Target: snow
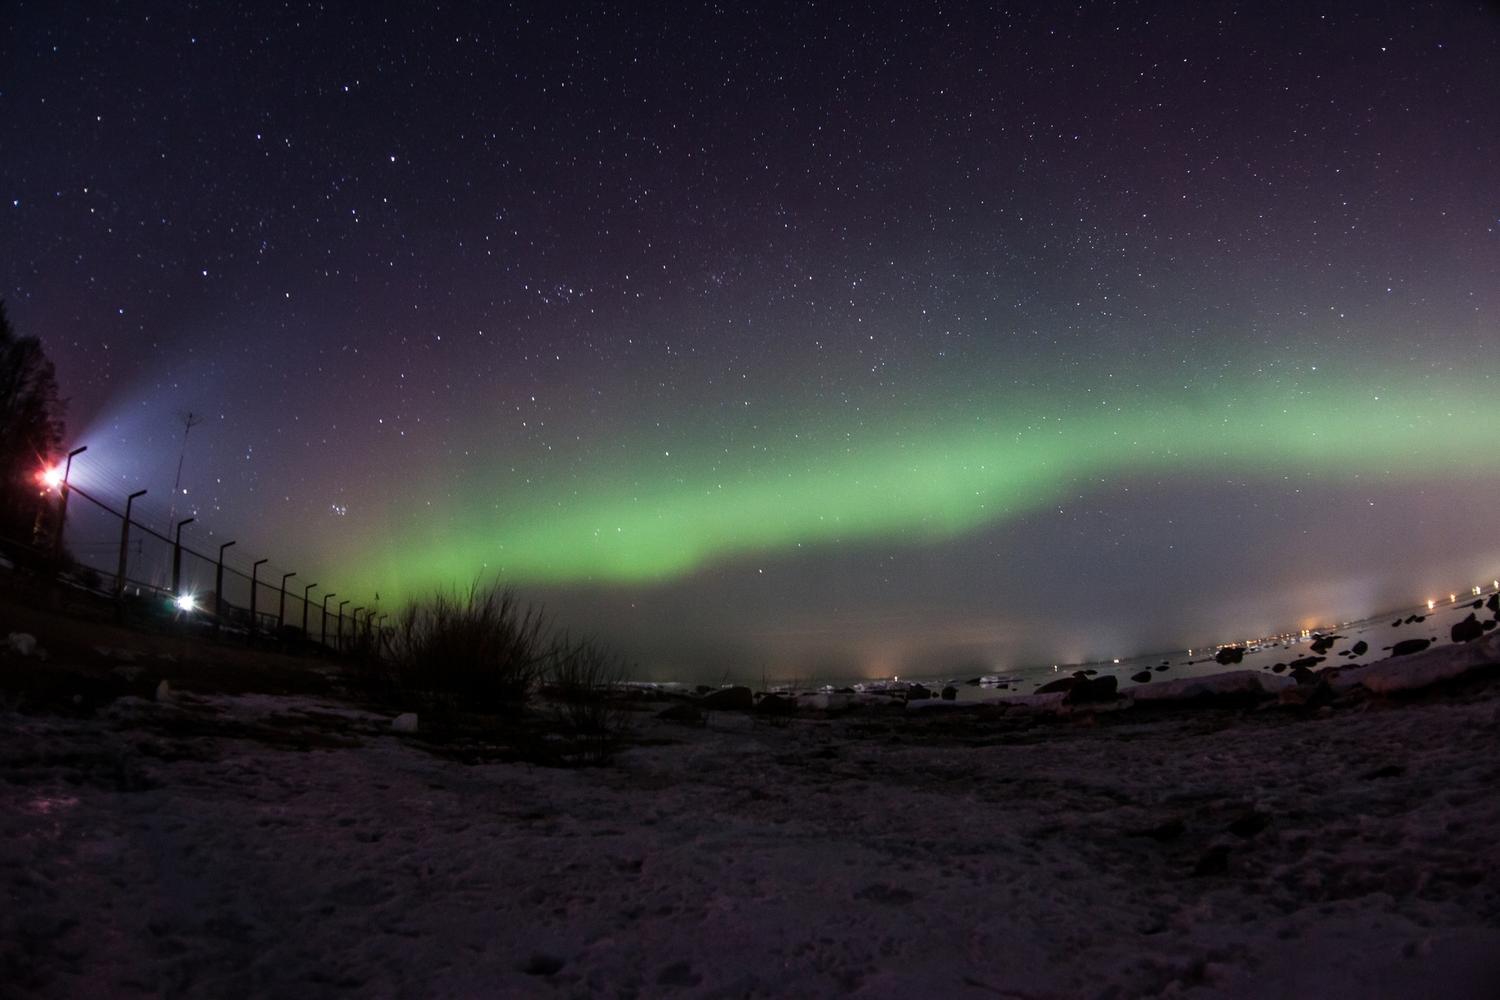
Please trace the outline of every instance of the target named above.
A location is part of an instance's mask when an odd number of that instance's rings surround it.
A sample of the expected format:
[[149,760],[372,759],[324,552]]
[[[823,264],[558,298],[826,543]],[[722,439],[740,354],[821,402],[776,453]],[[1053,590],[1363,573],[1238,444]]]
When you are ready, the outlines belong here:
[[1274,694],[1285,688],[1295,686],[1295,682],[1284,675],[1267,674],[1251,670],[1239,670],[1197,677],[1187,677],[1136,686],[1128,690],[1128,696],[1137,703],[1155,703],[1185,701],[1202,697]]
[[1337,691],[1360,687],[1374,693],[1388,693],[1416,690],[1456,678],[1483,666],[1500,663],[1500,631],[1493,631],[1475,642],[1434,647],[1422,653],[1404,657],[1393,657],[1367,666],[1343,669],[1331,677],[1331,684]]
[[[1490,679],[1438,700],[1360,699],[1318,715],[1292,709],[1078,712],[873,712],[767,722],[745,713],[713,712],[704,726],[675,726],[641,713],[636,743],[610,767],[568,770],[511,762],[461,764],[424,736],[393,733],[393,715],[314,697],[176,695],[167,702],[122,697],[94,719],[0,713],[0,963],[9,996],[205,995],[782,996],[1146,996],[1495,997],[1500,979],[1500,888],[1492,841],[1499,819],[1500,683]],[[1490,655],[1478,644],[1389,662],[1414,677],[1453,675],[1433,664]],[[1391,676],[1362,667],[1361,686]],[[1053,705],[1059,694],[1004,702]],[[1258,674],[1263,691],[1282,679]]]

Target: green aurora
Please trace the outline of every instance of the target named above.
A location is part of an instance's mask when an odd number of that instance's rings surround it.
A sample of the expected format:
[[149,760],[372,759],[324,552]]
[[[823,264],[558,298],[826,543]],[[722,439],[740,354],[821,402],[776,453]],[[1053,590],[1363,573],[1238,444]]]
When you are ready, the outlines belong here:
[[407,512],[406,529],[379,546],[380,556],[355,566],[357,576],[397,601],[462,580],[493,576],[518,585],[639,584],[678,578],[720,561],[839,544],[916,543],[954,538],[1127,476],[1194,476],[1224,481],[1226,490],[1291,475],[1380,480],[1500,471],[1500,412],[1487,376],[1370,378],[1349,374],[1287,380],[1262,376],[1205,388],[1160,385],[1119,390],[1008,391],[991,402],[965,395],[962,406],[906,406],[848,421],[826,414],[802,415],[760,435],[769,444],[728,457],[720,435],[705,432],[694,447],[665,451],[647,442],[611,447],[609,461],[587,455],[565,488],[540,476],[531,487],[487,486],[486,511]]

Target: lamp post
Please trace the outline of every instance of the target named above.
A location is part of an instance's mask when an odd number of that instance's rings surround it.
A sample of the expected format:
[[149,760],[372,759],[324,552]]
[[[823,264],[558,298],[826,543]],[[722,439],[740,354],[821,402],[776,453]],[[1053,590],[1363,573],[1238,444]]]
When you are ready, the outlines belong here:
[[329,599],[337,595],[331,592],[325,595],[322,605],[322,614],[320,630],[320,645],[326,646],[326,628],[328,616],[327,608]]
[[302,623],[302,631],[304,641],[307,637],[308,617],[308,607],[310,591],[318,585],[315,582],[307,585],[304,589]]
[[67,454],[63,476],[59,485],[60,497],[59,514],[54,538],[53,555],[55,561],[60,564],[63,547],[65,521],[70,489],[69,479],[72,459],[87,450],[86,445],[74,449]]
[[196,517],[190,517],[177,522],[174,540],[172,592],[174,598],[181,596],[181,539],[182,529],[187,525],[195,521]]
[[344,614],[343,608],[352,602],[347,599],[338,604],[336,650],[342,653],[342,626]]
[[351,631],[351,642],[358,640],[359,622],[359,612],[363,610],[363,606],[357,606],[353,611],[351,615],[352,620]]
[[252,585],[250,607],[250,637],[253,638],[257,630],[258,574],[259,566],[269,561],[267,557],[253,563],[252,570]]
[[222,592],[223,585],[224,554],[226,549],[235,545],[236,541],[230,541],[220,545],[216,566],[215,589],[216,598],[215,603],[215,611],[217,620],[216,627],[223,623],[225,603]]
[[281,583],[278,613],[278,622],[277,635],[279,639],[284,625],[284,617],[286,590],[286,583],[288,579],[297,575],[296,572],[290,572],[283,575]]
[[127,570],[127,558],[131,512],[134,500],[146,494],[147,490],[140,490],[128,496],[122,526],[118,565],[115,586],[115,596],[117,600],[123,599]]

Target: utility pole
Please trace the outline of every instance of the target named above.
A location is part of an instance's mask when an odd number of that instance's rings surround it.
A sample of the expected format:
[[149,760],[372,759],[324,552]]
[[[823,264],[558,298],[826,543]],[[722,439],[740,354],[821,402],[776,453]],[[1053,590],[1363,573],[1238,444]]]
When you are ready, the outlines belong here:
[[180,494],[181,475],[184,463],[188,436],[192,428],[202,422],[203,416],[188,411],[178,416],[184,427],[184,432],[172,494],[173,499],[169,512],[169,521],[175,517],[175,505],[176,499]]

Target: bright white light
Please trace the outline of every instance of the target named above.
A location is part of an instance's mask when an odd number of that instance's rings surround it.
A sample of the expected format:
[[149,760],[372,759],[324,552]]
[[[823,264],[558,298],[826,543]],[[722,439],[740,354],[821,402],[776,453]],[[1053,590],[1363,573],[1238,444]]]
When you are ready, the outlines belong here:
[[58,466],[52,466],[43,471],[41,478],[43,485],[50,489],[56,489],[62,484],[64,476],[64,472],[62,468]]
[[1429,599],[1427,602],[1427,609],[1430,611],[1435,608],[1435,600]]
[[196,610],[195,598],[190,594],[183,594],[176,597],[174,602],[176,606],[180,611],[189,612]]

